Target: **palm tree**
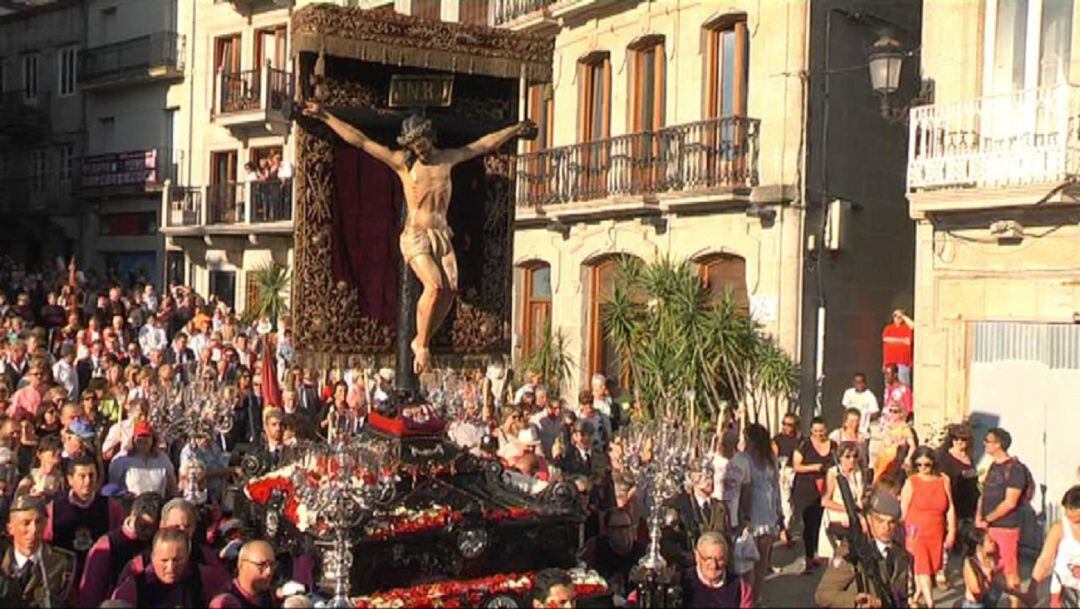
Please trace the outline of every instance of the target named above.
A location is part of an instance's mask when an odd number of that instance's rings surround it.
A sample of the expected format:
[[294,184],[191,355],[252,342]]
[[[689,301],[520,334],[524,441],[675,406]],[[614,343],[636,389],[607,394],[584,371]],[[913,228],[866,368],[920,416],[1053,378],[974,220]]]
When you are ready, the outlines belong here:
[[727,404],[743,405],[755,422],[763,418],[767,426],[779,419],[779,408],[794,392],[798,384],[798,368],[752,318],[738,307],[729,293],[718,300],[707,290],[691,263],[663,258],[649,265],[630,258],[620,261],[612,297],[602,308],[602,319],[605,335],[615,347],[625,374],[630,377],[633,396],[644,406],[647,419],[677,417],[683,420],[703,422],[717,419]]
[[256,308],[252,313],[256,318],[264,316],[269,318],[273,327],[277,327],[277,322],[280,316],[287,314],[289,310],[287,296],[291,282],[291,275],[285,267],[274,262],[269,262],[252,272],[258,290],[259,298]]
[[542,381],[556,394],[560,394],[566,379],[570,376],[574,363],[569,354],[565,336],[560,329],[553,331],[550,322],[546,322],[542,330],[542,337],[540,342],[529,355],[522,362],[523,369],[530,369],[538,371],[541,375]]

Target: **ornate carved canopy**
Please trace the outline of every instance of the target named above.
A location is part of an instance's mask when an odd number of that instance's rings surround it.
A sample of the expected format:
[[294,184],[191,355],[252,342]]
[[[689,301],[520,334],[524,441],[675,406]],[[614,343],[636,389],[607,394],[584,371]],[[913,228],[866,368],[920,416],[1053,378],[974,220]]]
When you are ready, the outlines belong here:
[[420,19],[386,10],[362,10],[329,5],[310,5],[298,11],[292,18],[292,48],[294,52],[322,53],[333,56],[383,64],[442,70],[466,74],[479,74],[503,78],[525,78],[531,81],[550,82],[552,74],[551,60],[554,47],[554,39],[475,25]]
[[[297,89],[346,114],[350,109],[373,117],[395,115],[387,108],[389,73],[425,70],[456,73],[453,105],[441,113],[443,125],[458,128],[457,138],[468,136],[469,124],[491,127],[517,121],[517,89],[521,75],[532,81],[550,81],[552,41],[483,27],[422,20],[382,10],[364,10],[312,4],[293,15],[293,50],[299,53]],[[338,206],[334,167],[337,138],[323,125],[301,118],[296,129],[297,175],[294,241],[293,329],[296,351],[307,364],[320,366],[343,365],[365,361],[366,357],[390,355],[395,331],[393,324],[369,314],[357,286],[334,272],[335,214]],[[512,204],[509,199],[506,168],[495,155],[454,180],[469,177],[473,186],[463,183],[454,192],[476,192],[476,198],[460,210],[480,221],[473,229],[473,255],[458,251],[463,276],[460,297],[450,317],[432,341],[435,355],[480,355],[508,351],[509,339]],[[392,147],[394,142],[374,123],[363,127]],[[467,268],[473,269],[473,280],[466,280]],[[450,206],[452,224],[457,203]],[[385,263],[399,265],[396,258]],[[344,239],[360,238],[350,233]]]

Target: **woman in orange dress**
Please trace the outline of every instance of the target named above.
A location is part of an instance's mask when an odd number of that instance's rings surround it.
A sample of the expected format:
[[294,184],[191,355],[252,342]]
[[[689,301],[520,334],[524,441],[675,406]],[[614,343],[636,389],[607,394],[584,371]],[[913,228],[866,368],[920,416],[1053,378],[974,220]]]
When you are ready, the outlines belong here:
[[913,460],[916,473],[908,477],[901,492],[901,503],[905,526],[905,543],[907,551],[913,555],[916,591],[912,601],[913,607],[921,595],[924,607],[933,608],[933,577],[942,567],[942,546],[950,550],[955,542],[956,520],[949,478],[938,472],[934,450],[927,446],[921,446],[914,451]]

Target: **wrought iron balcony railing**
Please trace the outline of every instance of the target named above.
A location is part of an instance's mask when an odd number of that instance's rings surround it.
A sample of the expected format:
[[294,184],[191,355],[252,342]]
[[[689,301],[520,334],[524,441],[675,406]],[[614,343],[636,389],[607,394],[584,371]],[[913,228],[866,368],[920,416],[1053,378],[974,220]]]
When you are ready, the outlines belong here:
[[748,188],[757,184],[757,167],[759,119],[735,116],[712,119],[667,127],[654,132],[642,132],[520,155],[514,158],[517,206],[541,206],[645,194],[683,191],[697,192],[730,188]]
[[167,207],[164,215],[166,227],[193,227],[202,225],[203,199],[204,189],[193,187],[170,187],[166,194]]
[[495,0],[492,9],[492,25],[497,26],[502,25],[515,20],[525,15],[542,10],[549,5],[553,4],[554,0]]
[[291,76],[289,72],[270,67],[259,69],[236,72],[221,72],[220,77],[220,99],[219,112],[223,114],[259,110],[282,110],[291,93]]
[[918,107],[911,110],[907,184],[909,191],[974,188],[997,188],[1059,182],[1080,175],[1080,88],[1071,85],[1017,91],[1009,94]]
[[184,68],[184,49],[185,37],[175,32],[165,31],[85,50],[80,54],[78,80],[84,87],[132,79],[152,79],[156,77],[182,76]]
[[171,186],[164,197],[166,208],[164,212],[166,227],[179,228],[191,228],[206,225],[223,226],[288,222],[292,220],[292,180],[271,179],[249,182],[233,182],[214,184],[202,187],[187,187]]

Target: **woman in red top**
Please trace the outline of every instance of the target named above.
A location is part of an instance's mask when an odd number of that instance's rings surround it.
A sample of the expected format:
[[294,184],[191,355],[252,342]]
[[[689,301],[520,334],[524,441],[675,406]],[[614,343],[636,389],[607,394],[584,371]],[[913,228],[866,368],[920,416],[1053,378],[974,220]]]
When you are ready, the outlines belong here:
[[956,519],[951,494],[951,488],[948,476],[938,473],[935,452],[929,446],[920,446],[913,455],[916,473],[908,477],[901,492],[901,504],[904,517],[906,549],[913,555],[916,590],[912,605],[922,596],[926,607],[933,608],[933,575],[942,568],[942,546],[950,550],[955,543]]

